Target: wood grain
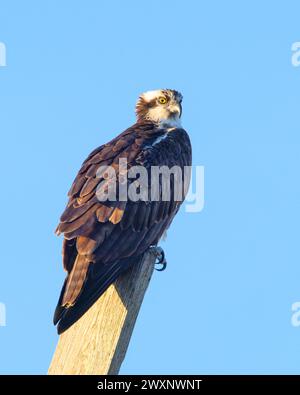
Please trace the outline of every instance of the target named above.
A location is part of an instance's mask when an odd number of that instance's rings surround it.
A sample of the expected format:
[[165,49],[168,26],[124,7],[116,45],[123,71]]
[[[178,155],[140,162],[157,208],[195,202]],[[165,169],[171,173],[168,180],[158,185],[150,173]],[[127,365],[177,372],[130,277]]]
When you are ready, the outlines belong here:
[[154,254],[146,251],[141,262],[118,279],[115,284],[111,285],[98,301],[70,328],[60,336],[57,347],[48,371],[49,375],[61,374],[76,375],[92,374],[97,375],[117,374],[124,359],[140,307],[153,272],[155,260]]

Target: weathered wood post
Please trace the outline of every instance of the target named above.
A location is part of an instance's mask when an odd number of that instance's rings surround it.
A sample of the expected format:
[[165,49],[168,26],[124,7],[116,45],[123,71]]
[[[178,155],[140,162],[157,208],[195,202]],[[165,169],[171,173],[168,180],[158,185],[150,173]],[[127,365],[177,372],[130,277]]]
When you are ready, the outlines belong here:
[[118,374],[121,365],[125,356],[139,310],[141,306],[146,290],[152,275],[156,258],[152,252],[146,252],[140,263],[117,280],[115,284],[111,285],[98,301],[70,328],[60,336],[56,350],[49,368],[48,374],[52,375],[59,374],[104,374]]

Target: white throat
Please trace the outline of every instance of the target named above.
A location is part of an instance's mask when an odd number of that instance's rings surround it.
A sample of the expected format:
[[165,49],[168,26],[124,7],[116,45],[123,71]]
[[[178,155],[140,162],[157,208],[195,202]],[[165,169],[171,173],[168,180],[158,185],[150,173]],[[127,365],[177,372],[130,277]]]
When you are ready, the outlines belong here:
[[178,117],[174,118],[163,119],[159,121],[159,127],[164,128],[180,128],[181,126],[181,119]]
[[170,116],[169,112],[166,108],[158,106],[158,107],[151,108],[148,112],[147,117],[150,120],[157,123],[162,126],[167,127],[180,127],[181,123],[179,116],[171,117]]

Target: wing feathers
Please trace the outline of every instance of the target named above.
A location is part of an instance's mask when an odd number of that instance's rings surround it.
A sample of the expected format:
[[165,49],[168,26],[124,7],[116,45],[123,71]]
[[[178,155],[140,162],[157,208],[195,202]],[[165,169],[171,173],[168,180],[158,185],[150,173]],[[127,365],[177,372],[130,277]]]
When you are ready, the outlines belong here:
[[114,210],[114,207],[110,207],[103,205],[102,205],[97,209],[96,214],[97,218],[99,222],[104,223],[108,221],[110,217]]
[[[122,183],[122,178],[131,166],[142,165],[149,169],[153,166],[159,166],[166,165],[171,167],[177,164],[181,166],[190,165],[191,159],[191,152],[190,145],[186,132],[180,129],[169,133],[168,137],[154,147],[151,142],[166,132],[150,122],[136,124],[108,143],[94,150],[84,162],[69,192],[69,202],[62,216],[57,231],[64,234],[63,253],[63,264],[68,273],[55,314],[54,321],[59,323],[58,329],[59,333],[66,329],[80,317],[118,276],[128,267],[131,258],[131,263],[150,246],[157,243],[164,231],[168,227],[182,202],[175,202],[173,197],[170,202],[162,201],[161,196],[159,201],[130,201],[124,202],[116,201],[101,201],[101,197],[107,193],[111,181],[103,178],[104,174],[99,174],[99,166],[112,165],[115,170],[117,183]],[[127,158],[128,167],[125,172],[119,167],[119,158]],[[151,183],[149,183],[147,196],[151,196]],[[171,179],[171,194],[174,189],[174,181]],[[129,180],[128,183],[136,181]]]

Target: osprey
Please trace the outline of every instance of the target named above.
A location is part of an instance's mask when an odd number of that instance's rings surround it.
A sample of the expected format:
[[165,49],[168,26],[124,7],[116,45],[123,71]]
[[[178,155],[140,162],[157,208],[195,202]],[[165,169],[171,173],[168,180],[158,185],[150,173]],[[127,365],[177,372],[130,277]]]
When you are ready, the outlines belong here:
[[[108,143],[101,146],[93,151],[84,162],[69,191],[69,200],[66,208],[61,217],[56,233],[64,235],[63,246],[63,265],[67,274],[54,315],[54,324],[58,324],[58,333],[65,331],[85,313],[114,281],[131,266],[138,263],[147,249],[155,248],[177,213],[187,191],[184,168],[191,166],[191,144],[187,133],[181,126],[180,122],[182,111],[182,96],[178,91],[166,89],[146,92],[139,97],[136,106],[137,122]],[[126,191],[133,187],[146,189],[146,193],[138,199],[131,198],[123,199],[117,194],[115,199],[99,199],[115,183],[114,191],[124,184],[124,179],[135,166],[141,166],[148,171],[150,181],[152,168],[166,166],[170,169],[176,166],[181,170],[180,179],[170,176],[170,194],[168,199],[163,198],[163,187],[161,177],[158,177],[158,198],[152,199],[153,183],[142,182],[138,179],[127,179]],[[178,183],[183,182],[183,199],[176,198],[174,191]],[[107,172],[99,169],[114,169],[114,177],[108,177]],[[120,166],[120,160],[126,160],[126,168]],[[157,249],[157,253],[163,262],[161,251]]]

